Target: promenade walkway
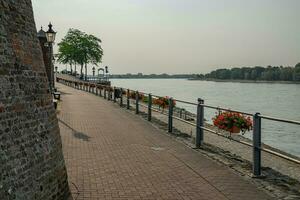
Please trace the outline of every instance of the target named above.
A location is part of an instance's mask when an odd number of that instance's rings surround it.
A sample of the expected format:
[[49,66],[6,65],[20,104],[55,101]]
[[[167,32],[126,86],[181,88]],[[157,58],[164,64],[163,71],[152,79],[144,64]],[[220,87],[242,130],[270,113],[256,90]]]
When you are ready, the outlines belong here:
[[64,154],[71,188],[74,199],[172,199],[223,200],[227,199],[234,200],[259,200],[272,199],[245,178],[238,175],[229,168],[218,163],[185,146],[139,117],[111,102],[107,101],[92,94],[77,90],[58,83],[57,87],[62,94],[62,100],[58,108],[59,112],[58,116],[61,133]]

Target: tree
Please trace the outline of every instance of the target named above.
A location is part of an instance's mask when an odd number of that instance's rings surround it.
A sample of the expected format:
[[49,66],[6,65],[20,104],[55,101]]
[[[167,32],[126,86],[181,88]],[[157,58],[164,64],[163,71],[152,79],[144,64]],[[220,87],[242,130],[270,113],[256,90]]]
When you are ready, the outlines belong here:
[[296,81],[300,81],[300,63],[299,63],[295,65],[294,73],[293,77],[294,75],[294,80]]
[[211,72],[207,74],[204,74],[204,79],[224,79],[229,80],[227,79],[236,80],[238,79],[243,80],[257,80],[278,81],[300,81],[300,63],[299,63],[294,67],[273,66],[261,67],[262,66],[248,67],[237,68],[227,69],[218,69]]
[[58,61],[65,64],[68,63],[71,67],[73,63],[74,65],[79,64],[81,68],[80,70],[81,78],[83,78],[83,68],[85,68],[85,81],[87,77],[87,68],[88,62],[95,65],[99,65],[97,64],[102,62],[103,50],[100,44],[101,40],[93,35],[87,34],[76,29],[69,29],[67,34],[58,45],[59,46]]
[[[76,50],[73,45],[70,45],[67,41],[63,40],[59,45],[59,53],[57,57],[59,62],[64,64],[68,64],[70,65],[71,73],[72,75],[72,64],[75,63],[76,58],[75,55],[76,54],[75,51]],[[76,68],[75,71],[76,73]]]

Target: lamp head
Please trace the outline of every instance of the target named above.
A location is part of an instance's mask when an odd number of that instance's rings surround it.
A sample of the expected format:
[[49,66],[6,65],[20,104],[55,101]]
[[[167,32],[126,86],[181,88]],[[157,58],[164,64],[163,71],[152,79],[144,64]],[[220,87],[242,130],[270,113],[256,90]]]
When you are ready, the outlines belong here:
[[51,21],[48,26],[48,29],[46,33],[44,34],[46,34],[47,42],[49,43],[53,43],[55,40],[56,33],[52,28],[52,26]]

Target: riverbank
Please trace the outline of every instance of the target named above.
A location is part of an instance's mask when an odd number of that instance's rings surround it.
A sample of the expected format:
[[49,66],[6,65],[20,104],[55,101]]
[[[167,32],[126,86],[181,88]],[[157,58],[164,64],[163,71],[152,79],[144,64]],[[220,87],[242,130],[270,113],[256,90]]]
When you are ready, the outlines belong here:
[[241,176],[233,170],[198,152],[175,140],[166,135],[163,130],[158,129],[140,118],[141,115],[136,115],[126,109],[121,109],[119,105],[93,94],[72,88],[61,84],[57,84],[58,90],[62,93],[60,111],[58,115],[62,144],[68,175],[68,179],[74,199],[134,199],[138,200],[161,199],[186,199],[195,200],[202,199],[235,200],[239,199],[248,200],[256,199],[265,200],[275,199],[275,197],[255,184],[255,180]]
[[221,82],[238,83],[270,83],[287,84],[300,84],[300,81],[273,81],[257,80],[242,80],[236,79],[238,80],[229,79],[231,80],[214,79],[202,79],[190,78],[186,80],[191,81],[206,81]]
[[274,83],[283,84],[300,84],[300,81],[274,81],[258,80],[235,80],[231,79],[227,80],[217,79],[197,79],[191,78],[186,80],[193,81],[205,81],[222,82],[231,82],[235,83],[233,82],[240,83],[267,83],[276,84]]
[[[264,179],[255,180],[250,178],[249,173],[251,175],[252,147],[242,144],[230,138],[226,138],[215,135],[205,131],[204,138],[205,145],[201,149],[195,150],[201,152],[202,154],[222,163],[232,169],[245,178],[261,185],[259,187],[267,190],[278,197],[277,199],[299,199],[299,182],[300,166],[296,164],[266,152],[262,152],[262,157],[263,173],[267,177]],[[194,125],[188,124],[174,118],[173,125],[174,128],[172,134],[168,134],[171,138],[178,139],[191,148],[195,144],[194,137],[195,133],[195,129]],[[152,124],[161,130],[166,130],[168,117],[163,115],[161,111],[152,113]],[[140,114],[135,116],[140,116],[147,119],[147,108],[145,104],[141,103],[140,106]],[[134,99],[133,101],[132,99],[130,113],[135,113]],[[120,106],[118,101],[118,104],[114,104],[115,111],[119,112]],[[89,90],[89,91],[94,93],[95,95],[99,95],[99,91]],[[138,138],[144,132],[140,132],[137,136]],[[120,130],[127,130],[117,126]],[[125,126],[128,127],[135,127],[133,126]],[[101,108],[105,108],[102,105]],[[155,144],[158,144],[156,140]],[[151,134],[147,136],[153,135]]]

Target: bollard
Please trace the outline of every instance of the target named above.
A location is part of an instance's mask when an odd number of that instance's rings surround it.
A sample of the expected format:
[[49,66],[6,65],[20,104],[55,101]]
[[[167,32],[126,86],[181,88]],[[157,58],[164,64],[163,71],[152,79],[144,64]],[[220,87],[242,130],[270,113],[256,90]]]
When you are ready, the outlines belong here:
[[173,99],[171,98],[168,99],[169,103],[169,107],[168,120],[168,132],[171,133],[173,132]]
[[104,99],[106,99],[106,89],[104,89]]
[[149,94],[148,95],[148,121],[151,121],[152,115],[152,97],[151,93]]
[[204,126],[204,108],[203,106],[204,102],[205,101],[199,98],[198,97],[197,114],[197,118],[196,135],[196,145],[195,143],[196,148],[199,148],[203,143],[203,139],[204,135],[203,132],[204,132],[202,127]]
[[139,93],[137,90],[135,94],[136,100],[136,112],[134,113],[139,114]]
[[260,113],[256,113],[253,117],[253,175],[254,177],[258,177],[261,176],[261,120]]
[[120,107],[124,106],[123,105],[123,90],[124,89],[120,88]]
[[130,109],[130,101],[129,94],[130,96],[130,91],[131,90],[127,89],[127,104],[126,108],[129,109]]
[[113,96],[113,101],[116,102],[116,87],[113,88],[113,92],[114,98]]

